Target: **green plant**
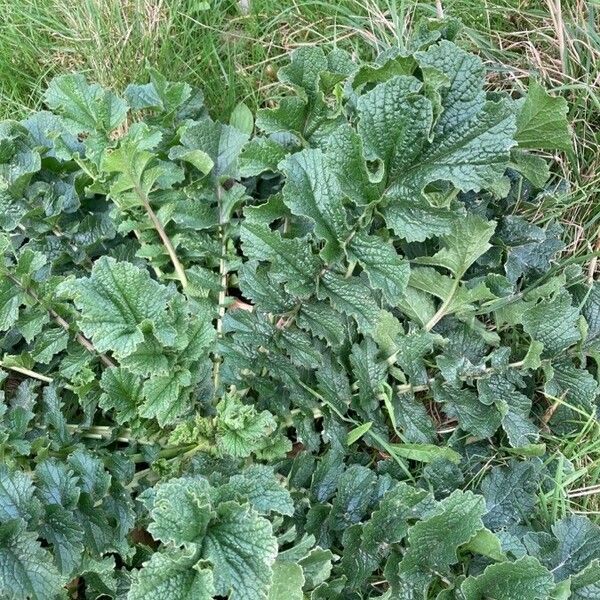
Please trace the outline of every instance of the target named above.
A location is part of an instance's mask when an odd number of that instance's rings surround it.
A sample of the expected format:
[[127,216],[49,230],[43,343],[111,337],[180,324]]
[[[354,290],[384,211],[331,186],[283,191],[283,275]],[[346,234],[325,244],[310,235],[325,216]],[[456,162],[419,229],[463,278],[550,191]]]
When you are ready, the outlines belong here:
[[1,413],[0,526],[0,591],[7,598],[101,597],[174,599],[407,598],[441,600],[587,598],[598,591],[600,528],[585,517],[568,513],[559,482],[574,475],[568,457],[547,455],[540,435],[547,429],[575,436],[582,416],[596,413],[600,287],[588,284],[577,260],[555,261],[563,246],[559,224],[536,225],[513,213],[516,204],[532,207],[554,191],[547,164],[535,151],[569,148],[565,104],[532,81],[526,97],[484,91],[485,71],[479,59],[453,44],[456,22],[427,22],[417,30],[408,52],[388,52],[372,64],[355,64],[347,53],[310,47],[295,52],[278,78],[293,91],[277,107],[259,111],[256,120],[240,105],[228,125],[210,120],[197,90],[152,72],[149,84],[128,86],[124,99],[74,74],[53,79],[44,99],[51,111],[0,125],[0,244],[3,253],[0,306],[5,395]]

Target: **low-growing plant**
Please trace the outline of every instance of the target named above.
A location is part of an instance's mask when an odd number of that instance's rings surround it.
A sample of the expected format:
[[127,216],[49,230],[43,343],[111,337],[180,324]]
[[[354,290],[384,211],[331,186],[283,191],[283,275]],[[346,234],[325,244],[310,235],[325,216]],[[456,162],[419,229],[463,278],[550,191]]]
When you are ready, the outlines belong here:
[[533,80],[525,98],[487,90],[483,63],[453,42],[457,24],[431,22],[416,31],[410,52],[390,51],[373,64],[357,64],[347,53],[308,47],[296,51],[278,76],[291,92],[255,118],[241,105],[228,125],[210,120],[198,91],[152,72],[149,84],[128,86],[124,99],[74,74],[54,78],[44,98],[48,108],[23,121],[0,123],[1,330],[4,397],[0,412],[0,596],[11,599],[77,598],[282,600],[360,598],[463,600],[580,600],[596,597],[600,588],[600,528],[584,516],[539,510],[574,469],[564,457],[545,455],[544,432],[569,432],[597,417],[600,286],[588,285],[577,262],[556,260],[563,247],[560,224],[535,225],[518,214],[557,191],[542,152],[569,149],[565,101],[551,97]]

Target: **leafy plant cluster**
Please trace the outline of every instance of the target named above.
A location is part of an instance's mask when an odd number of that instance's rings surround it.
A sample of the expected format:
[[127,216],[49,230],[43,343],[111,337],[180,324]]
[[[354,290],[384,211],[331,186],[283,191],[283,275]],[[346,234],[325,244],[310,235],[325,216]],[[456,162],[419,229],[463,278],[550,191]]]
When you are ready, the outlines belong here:
[[555,260],[564,246],[560,224],[536,224],[521,216],[554,193],[544,152],[570,148],[565,105],[533,81],[524,97],[487,90],[483,63],[454,43],[455,23],[422,25],[407,51],[387,51],[375,64],[357,64],[347,53],[308,47],[296,51],[278,76],[290,93],[254,117],[241,105],[228,124],[212,121],[204,110],[201,92],[152,72],[148,84],[129,86],[123,98],[74,74],[55,78],[44,96],[48,110],[0,124],[0,320],[4,393],[0,411],[0,597],[13,599],[94,598],[177,600],[228,598],[235,600],[431,599],[444,600],[584,600],[600,595],[600,528],[583,515],[546,515],[539,507],[574,467],[545,453],[544,432],[569,433],[597,412],[600,286],[587,284],[578,264]]

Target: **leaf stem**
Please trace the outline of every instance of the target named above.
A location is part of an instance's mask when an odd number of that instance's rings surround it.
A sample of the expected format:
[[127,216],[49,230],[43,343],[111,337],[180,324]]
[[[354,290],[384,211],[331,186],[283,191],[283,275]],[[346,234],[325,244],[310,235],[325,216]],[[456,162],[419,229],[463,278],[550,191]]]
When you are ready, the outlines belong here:
[[452,287],[448,295],[431,319],[426,323],[424,327],[425,331],[430,331],[446,314],[446,312],[451,304],[458,289],[460,282],[460,280],[457,276],[454,280]]
[[7,365],[0,360],[0,367],[9,370],[22,374],[34,379],[47,383],[51,383],[54,381],[52,377],[47,376],[32,370],[23,367]]
[[148,196],[139,185],[135,185],[135,190],[145,209],[167,252],[183,289],[187,288],[189,284],[184,268],[178,258],[174,247],[163,226],[150,204]]
[[74,337],[76,341],[91,353],[97,355],[103,364],[108,367],[113,367],[117,365],[106,355],[98,352],[90,341],[81,334],[77,332],[73,332],[66,320],[57,313],[54,309],[46,307],[37,294],[23,285],[17,278],[9,274],[8,277],[26,293],[48,312],[55,322],[67,332],[70,333],[74,333]]
[[[226,246],[226,240],[222,207],[222,186],[217,182],[216,193],[218,208],[219,220],[218,233],[221,245],[219,264],[220,287],[218,297],[218,311],[216,327],[217,340],[221,339],[223,334],[223,321],[225,314],[225,305],[227,290],[227,267],[225,258],[227,249]],[[215,355],[215,359],[213,367],[213,388],[216,393],[219,385],[220,375],[220,368],[222,359],[218,352]]]

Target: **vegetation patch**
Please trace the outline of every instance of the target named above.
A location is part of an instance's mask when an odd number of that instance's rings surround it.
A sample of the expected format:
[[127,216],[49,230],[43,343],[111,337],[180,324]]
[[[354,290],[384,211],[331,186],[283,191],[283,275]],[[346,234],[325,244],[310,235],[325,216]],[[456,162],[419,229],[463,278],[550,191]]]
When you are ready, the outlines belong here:
[[577,467],[562,454],[545,450],[549,432],[568,437],[596,425],[600,290],[576,260],[556,261],[565,244],[562,226],[550,220],[539,226],[514,207],[534,208],[557,191],[543,153],[571,150],[566,101],[551,96],[533,79],[522,97],[487,89],[483,62],[456,44],[457,22],[429,20],[416,28],[407,52],[390,49],[372,63],[357,62],[346,51],[309,46],[293,52],[278,81],[289,91],[276,105],[253,113],[241,104],[227,124],[209,118],[200,91],[151,71],[149,83],[129,85],[121,96],[75,74],[54,78],[44,96],[48,110],[0,124],[0,328],[3,332],[0,494],[0,594],[11,599],[85,598],[266,600],[364,598],[543,600],[595,598],[600,587],[600,527],[584,516],[556,509],[565,499],[563,482],[578,480]]

